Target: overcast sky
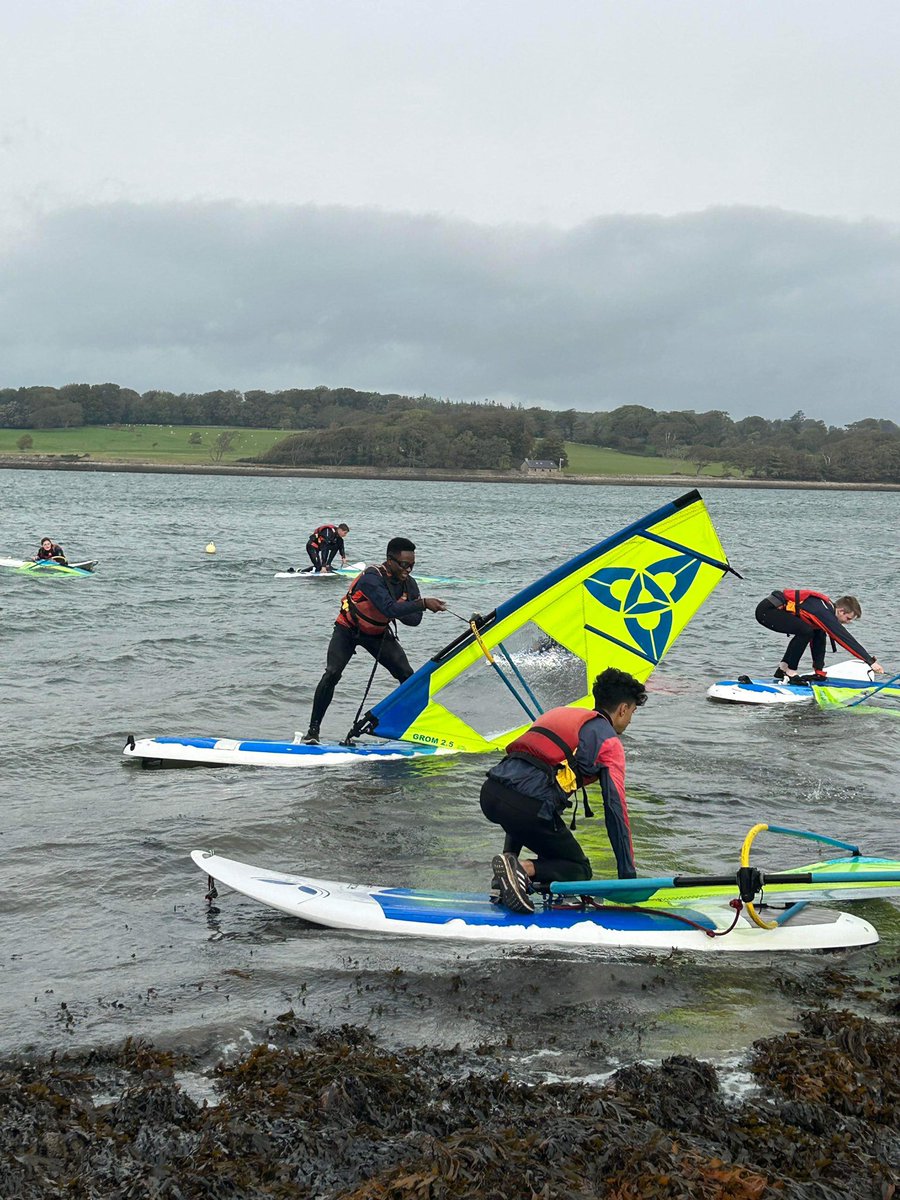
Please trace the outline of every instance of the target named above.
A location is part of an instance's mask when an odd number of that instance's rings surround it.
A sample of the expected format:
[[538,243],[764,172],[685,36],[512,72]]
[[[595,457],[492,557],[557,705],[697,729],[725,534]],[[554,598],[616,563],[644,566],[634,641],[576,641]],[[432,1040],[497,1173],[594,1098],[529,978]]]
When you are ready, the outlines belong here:
[[426,0],[31,0],[0,5],[0,386],[112,381],[144,391],[327,385],[594,410],[628,403],[786,416],[799,409],[838,425],[868,415],[900,418],[900,158],[896,149],[900,98],[900,3],[893,0]]

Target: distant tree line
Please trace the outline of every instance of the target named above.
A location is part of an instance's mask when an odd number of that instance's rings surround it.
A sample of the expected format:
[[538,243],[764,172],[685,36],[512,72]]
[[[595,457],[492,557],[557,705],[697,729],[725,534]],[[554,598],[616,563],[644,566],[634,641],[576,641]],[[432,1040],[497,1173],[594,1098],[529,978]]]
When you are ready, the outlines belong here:
[[281,429],[287,432],[259,461],[288,465],[342,465],[514,469],[527,457],[565,461],[565,441],[615,449],[632,454],[660,456],[688,461],[698,472],[712,463],[722,463],[726,470],[756,478],[900,483],[900,427],[892,421],[864,418],[842,427],[829,426],[798,411],[786,419],[769,420],[757,415],[734,421],[725,411],[659,411],[631,404],[601,412],[558,411],[486,402],[478,404],[322,387],[276,391],[216,391],[203,393],[139,392],[109,384],[0,389],[0,427],[30,429],[143,424]]
[[713,462],[755,478],[850,482],[900,482],[900,426],[887,419],[862,418],[843,427],[829,426],[798,411],[786,419],[769,420],[757,415],[735,421],[721,410],[659,412],[640,406],[624,406],[608,412],[552,414],[564,420],[560,431],[570,440],[614,448],[627,453],[651,454],[687,460],[699,470]]

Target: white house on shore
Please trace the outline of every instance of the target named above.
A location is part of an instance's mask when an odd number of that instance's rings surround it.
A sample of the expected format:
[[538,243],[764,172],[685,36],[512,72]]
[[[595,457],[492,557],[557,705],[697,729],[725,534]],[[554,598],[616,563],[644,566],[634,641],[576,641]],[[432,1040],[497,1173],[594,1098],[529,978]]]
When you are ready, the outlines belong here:
[[525,459],[520,466],[520,471],[524,473],[549,473],[559,471],[561,467],[561,463],[554,460],[532,459]]

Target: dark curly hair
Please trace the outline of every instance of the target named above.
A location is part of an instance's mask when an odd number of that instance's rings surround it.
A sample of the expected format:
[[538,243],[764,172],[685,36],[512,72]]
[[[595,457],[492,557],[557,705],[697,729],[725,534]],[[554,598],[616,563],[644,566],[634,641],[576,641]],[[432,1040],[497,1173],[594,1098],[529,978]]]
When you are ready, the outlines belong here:
[[597,710],[609,711],[615,709],[622,702],[641,706],[646,702],[647,693],[643,685],[631,675],[616,668],[608,668],[596,676],[593,686],[593,695],[594,705]]

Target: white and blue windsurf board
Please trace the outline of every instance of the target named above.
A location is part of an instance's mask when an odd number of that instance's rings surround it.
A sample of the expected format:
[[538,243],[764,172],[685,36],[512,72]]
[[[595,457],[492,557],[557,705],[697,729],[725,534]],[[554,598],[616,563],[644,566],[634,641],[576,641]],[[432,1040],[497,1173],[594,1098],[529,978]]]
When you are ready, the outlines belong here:
[[156,737],[137,739],[129,736],[122,753],[128,759],[140,761],[142,766],[152,768],[183,766],[225,766],[238,765],[284,767],[313,767],[346,765],[355,763],[398,760],[434,755],[442,752],[431,744],[421,744],[410,741],[366,740],[347,745],[331,742],[304,744],[298,732],[292,742],[262,739],[234,739],[215,737]]
[[[815,699],[813,687],[793,685],[771,679],[753,678],[741,676],[736,679],[718,681],[709,687],[706,694],[710,700],[724,703],[758,705],[781,705],[809,702]],[[872,686],[873,678],[868,666],[860,660],[852,659],[829,667],[827,681],[830,686],[856,688],[862,691]]]
[[321,926],[362,933],[384,933],[449,940],[533,946],[538,945],[630,949],[666,952],[677,949],[701,952],[796,951],[845,948],[878,942],[877,930],[865,920],[843,912],[802,905],[795,906],[789,919],[772,930],[757,927],[743,911],[734,930],[722,937],[709,936],[713,931],[728,929],[735,915],[726,899],[695,901],[658,907],[626,907],[606,904],[586,909],[564,908],[539,909],[533,914],[515,914],[491,902],[488,895],[369,886],[316,879],[250,865],[201,849],[190,853],[197,867],[216,881],[266,906]]
[[315,571],[310,567],[297,569],[291,568],[274,573],[274,578],[281,579],[312,581],[320,581],[334,579],[345,579],[349,577],[354,577],[365,569],[366,563],[356,563],[344,568],[336,568],[325,572]]

